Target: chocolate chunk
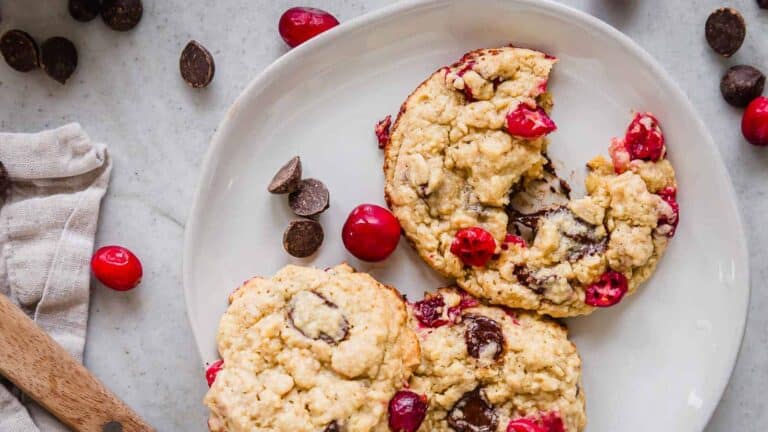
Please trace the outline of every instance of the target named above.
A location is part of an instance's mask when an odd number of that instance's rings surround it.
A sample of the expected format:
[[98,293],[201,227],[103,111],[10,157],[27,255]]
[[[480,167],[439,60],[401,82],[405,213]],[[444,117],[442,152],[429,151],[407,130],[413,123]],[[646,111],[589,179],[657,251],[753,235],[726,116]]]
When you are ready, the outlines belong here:
[[52,78],[63,85],[74,72],[77,66],[78,60],[78,56],[77,49],[71,41],[63,37],[52,37],[43,42],[41,46],[41,57],[40,55],[42,69]]
[[341,432],[341,429],[338,424],[335,420],[331,422],[325,427],[323,432]]
[[290,299],[288,311],[288,318],[292,326],[304,336],[314,340],[321,340],[329,344],[335,345],[347,338],[349,331],[349,323],[337,305],[319,293],[312,291],[300,291]]
[[302,180],[299,184],[298,189],[289,194],[289,204],[295,214],[299,216],[308,217],[319,214],[326,210],[329,206],[329,193],[327,187],[320,181],[312,178]]
[[720,89],[724,99],[730,104],[737,107],[745,107],[755,98],[761,95],[764,88],[766,77],[762,72],[752,66],[744,65],[738,65],[730,67],[720,81]]
[[34,39],[27,33],[21,30],[15,29],[6,32],[0,39],[0,51],[6,62],[12,68],[21,72],[27,72],[35,69],[39,67],[39,49]]
[[295,156],[279,169],[272,179],[268,187],[268,192],[275,194],[283,194],[295,191],[298,187],[301,180],[302,168],[301,162],[299,156]]
[[464,337],[468,352],[472,357],[480,359],[481,357],[485,359],[492,357],[495,361],[500,357],[504,350],[505,341],[502,330],[498,323],[492,319],[484,316],[472,314],[467,314],[462,318],[467,322]]
[[485,398],[482,394],[481,388],[478,387],[473,390],[464,394],[448,413],[448,423],[451,428],[458,432],[493,432],[497,430],[498,418],[494,408]]
[[202,88],[209,85],[213,78],[215,73],[215,63],[213,58],[209,51],[200,43],[193,40],[186,45],[181,54],[179,62],[181,76],[192,88]]
[[82,22],[87,22],[92,20],[98,16],[101,9],[101,0],[69,0],[68,6],[69,14],[76,20]]
[[706,40],[714,51],[726,57],[732,56],[740,47],[745,39],[746,31],[746,24],[741,14],[736,10],[732,8],[719,8],[712,13],[706,21],[705,30]]
[[102,4],[101,15],[104,22],[112,29],[118,31],[127,31],[133,29],[141,20],[143,13],[143,6],[141,0],[104,0]]
[[586,256],[590,256],[604,253],[607,248],[608,236],[598,240],[594,240],[590,238],[580,237],[581,241],[579,241],[572,246],[568,248],[567,254],[567,258],[571,263],[579,260]]
[[315,220],[305,219],[300,220],[295,220],[290,222],[283,236],[283,245],[285,250],[291,255],[297,257],[307,257],[316,252],[321,245],[324,239],[324,233],[321,224]]
[[0,160],[0,203],[4,203],[6,201],[10,194],[11,185],[11,181],[8,173],[3,163]]

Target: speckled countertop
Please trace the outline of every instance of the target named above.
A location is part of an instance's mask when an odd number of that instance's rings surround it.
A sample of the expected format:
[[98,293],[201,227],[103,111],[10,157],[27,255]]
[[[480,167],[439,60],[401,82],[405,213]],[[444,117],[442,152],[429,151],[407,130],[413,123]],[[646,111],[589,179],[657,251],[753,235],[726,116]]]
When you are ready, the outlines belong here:
[[[225,110],[251,78],[287,50],[275,29],[281,11],[297,3],[293,0],[145,0],[145,15],[139,27],[130,33],[110,32],[99,20],[79,25],[68,16],[64,0],[1,0],[0,32],[18,26],[40,39],[59,34],[71,38],[79,48],[80,60],[76,73],[65,87],[38,73],[21,75],[0,64],[0,131],[34,131],[79,120],[93,138],[108,143],[115,165],[111,186],[104,205],[97,243],[120,243],[132,248],[143,260],[146,276],[140,288],[130,293],[116,293],[95,286],[85,364],[98,376],[161,431],[205,431],[206,411],[201,403],[206,387],[184,308],[181,278],[181,262],[184,228],[204,151]],[[759,431],[768,426],[768,397],[768,296],[763,282],[768,276],[768,231],[760,217],[768,212],[768,150],[752,148],[741,139],[738,126],[740,113],[722,102],[718,89],[719,79],[727,64],[750,63],[768,71],[768,11],[758,10],[755,0],[731,0],[726,4],[740,9],[748,22],[748,38],[739,52],[728,62],[711,53],[703,39],[703,24],[710,10],[723,5],[722,0],[566,0],[569,4],[599,17],[623,31],[656,57],[682,86],[711,130],[734,181],[750,244],[753,286],[746,337],[733,378],[707,431]],[[217,70],[213,85],[204,91],[189,90],[178,76],[178,54],[189,39],[200,40],[216,58]],[[311,0],[304,3],[334,12],[342,21],[391,3],[386,0]]]

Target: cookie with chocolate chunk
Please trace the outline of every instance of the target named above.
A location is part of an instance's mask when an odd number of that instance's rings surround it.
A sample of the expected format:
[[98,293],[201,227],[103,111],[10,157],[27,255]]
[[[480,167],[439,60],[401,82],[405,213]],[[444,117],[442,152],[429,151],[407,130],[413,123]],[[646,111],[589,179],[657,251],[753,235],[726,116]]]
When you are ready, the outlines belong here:
[[[586,427],[585,396],[581,386],[581,361],[574,344],[568,340],[566,328],[554,321],[530,312],[515,311],[495,306],[487,306],[457,288],[444,288],[428,294],[424,300],[409,305],[410,324],[419,337],[422,361],[410,381],[409,391],[426,401],[426,413],[416,431],[489,432],[514,431],[580,432]],[[542,428],[519,429],[514,426],[526,423]],[[390,416],[400,415],[391,411]]]
[[357,273],[350,267],[345,264],[325,270],[288,265],[271,278],[252,278],[230,296],[230,306],[221,320],[218,333],[218,346],[224,365],[204,400],[211,411],[209,425],[212,432],[231,432],[263,430],[288,431],[386,431],[388,401],[409,379],[419,360],[418,342],[408,323],[405,301],[394,289],[384,286],[365,273]]

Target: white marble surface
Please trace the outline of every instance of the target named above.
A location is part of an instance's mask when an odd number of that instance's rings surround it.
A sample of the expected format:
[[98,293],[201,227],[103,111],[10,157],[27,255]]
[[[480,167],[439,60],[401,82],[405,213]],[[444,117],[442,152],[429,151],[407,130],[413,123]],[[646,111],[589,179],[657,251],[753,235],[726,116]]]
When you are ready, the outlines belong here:
[[[98,19],[85,25],[74,22],[67,14],[64,0],[0,0],[0,32],[15,27],[24,29],[39,39],[61,34],[72,39],[80,50],[80,65],[69,83],[62,87],[41,73],[19,74],[0,64],[0,131],[33,131],[79,120],[92,137],[108,143],[115,162],[111,187],[104,204],[98,244],[117,243],[130,247],[144,260],[145,278],[140,288],[130,293],[116,293],[94,285],[86,363],[93,372],[161,431],[205,431],[206,411],[200,402],[207,387],[187,321],[181,283],[181,257],[184,223],[190,207],[200,164],[209,140],[230,103],[251,78],[286,50],[275,29],[281,11],[297,4],[294,0],[145,0],[145,16],[137,30],[127,33],[110,32]],[[729,0],[728,5],[740,8],[748,23],[748,37],[742,49],[729,61],[714,56],[703,40],[703,24],[710,10],[723,5],[722,0],[566,0],[568,4],[590,12],[622,30],[655,56],[681,84],[711,129],[732,176],[749,237],[753,285],[749,320],[745,340],[734,376],[707,431],[762,431],[768,423],[766,389],[768,385],[768,298],[763,282],[768,275],[768,233],[760,216],[768,211],[768,149],[752,148],[740,138],[739,113],[722,102],[718,89],[719,77],[729,64],[749,63],[768,71],[768,12],[758,9],[754,0]],[[218,71],[211,87],[200,92],[187,88],[178,75],[178,54],[191,37],[205,44],[215,56]],[[332,11],[343,21],[392,2],[385,0],[314,0],[304,3]],[[696,143],[689,143],[689,151],[696,150]]]

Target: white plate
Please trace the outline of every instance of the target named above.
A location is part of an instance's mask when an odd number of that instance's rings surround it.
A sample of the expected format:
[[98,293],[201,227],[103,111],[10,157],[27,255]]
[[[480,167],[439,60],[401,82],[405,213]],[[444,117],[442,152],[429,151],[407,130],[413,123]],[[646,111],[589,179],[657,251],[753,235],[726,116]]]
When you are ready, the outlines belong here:
[[[204,361],[216,358],[215,331],[229,292],[252,274],[269,275],[289,262],[326,267],[346,260],[417,299],[422,293],[443,283],[402,241],[395,255],[383,264],[362,264],[345,252],[339,233],[348,212],[358,203],[383,203],[382,157],[373,134],[374,122],[388,114],[395,114],[404,98],[434,70],[459,58],[466,50],[509,44],[539,48],[560,57],[551,83],[556,105],[553,115],[560,129],[552,135],[551,154],[562,163],[561,173],[573,172],[573,185],[581,186],[584,163],[595,154],[605,153],[611,136],[622,134],[633,109],[654,111],[664,127],[671,157],[679,176],[681,225],[655,275],[638,293],[616,307],[568,322],[583,359],[590,431],[698,431],[704,428],[729,378],[742,337],[749,291],[746,246],[730,181],[711,138],[686,97],[654,60],[624,35],[593,17],[549,1],[409,1],[349,22],[287,53],[252,82],[232,106],[211,144],[187,230],[184,261],[184,281],[189,317]],[[291,259],[281,248],[281,234],[292,216],[284,197],[269,195],[265,189],[274,171],[291,156],[301,154],[306,176],[322,179],[331,191],[331,208],[320,217],[327,237],[319,255],[307,260]]]

